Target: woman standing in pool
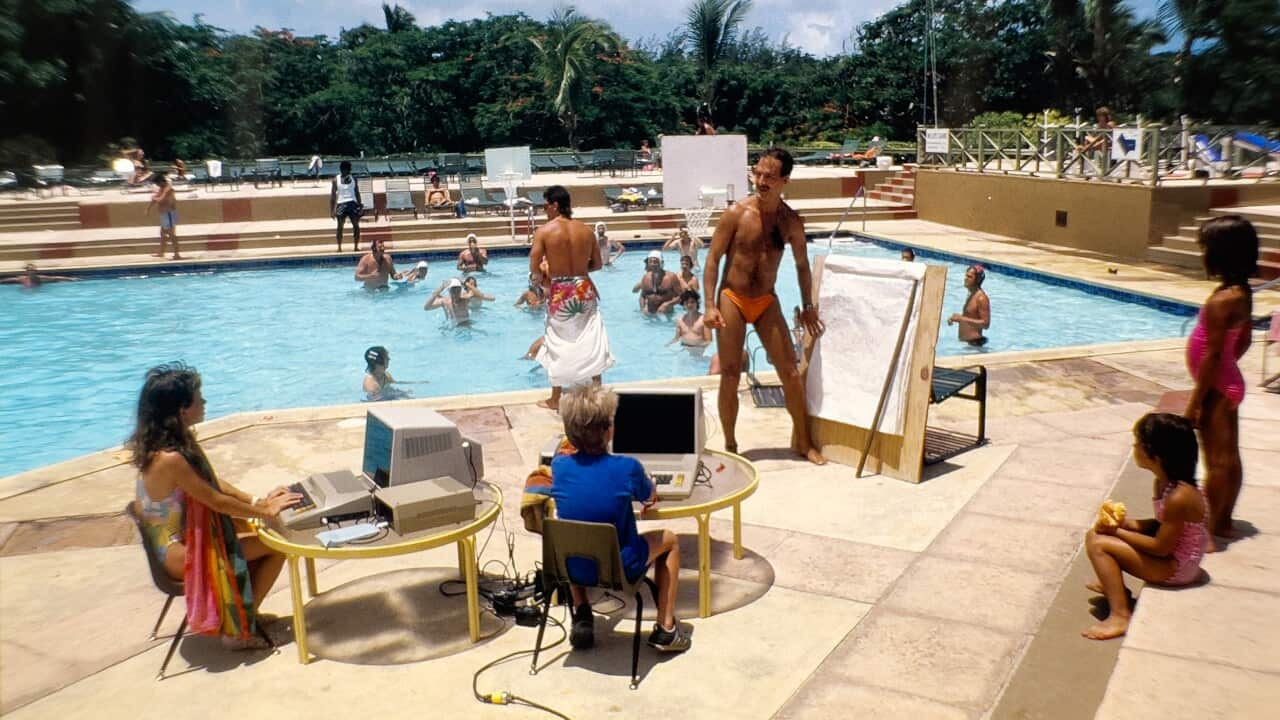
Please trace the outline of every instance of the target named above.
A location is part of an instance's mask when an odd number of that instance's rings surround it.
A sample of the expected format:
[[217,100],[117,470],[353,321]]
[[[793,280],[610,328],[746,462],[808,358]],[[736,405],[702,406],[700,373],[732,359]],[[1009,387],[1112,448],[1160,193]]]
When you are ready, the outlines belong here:
[[221,636],[225,646],[238,649],[266,647],[266,643],[254,635],[258,600],[266,595],[283,567],[285,557],[266,547],[253,532],[238,533],[231,517],[275,520],[281,511],[298,503],[303,498],[279,486],[264,498],[254,497],[217,478],[191,427],[204,420],[205,401],[201,392],[201,379],[195,369],[176,362],[149,369],[139,397],[135,431],[126,444],[140,473],[135,494],[144,530],[151,538],[159,561],[172,578],[185,580],[188,628],[195,633]]
[[[1259,240],[1254,227],[1240,215],[1230,215],[1211,219],[1200,228],[1198,241],[1203,250],[1203,263],[1208,276],[1222,281],[1199,312],[1197,323],[1188,340],[1187,364],[1195,384],[1184,415],[1200,430],[1207,468],[1205,488],[1209,504],[1209,528],[1214,536],[1233,538],[1232,515],[1242,484],[1242,466],[1238,443],[1238,407],[1244,396],[1245,383],[1237,362],[1251,344],[1252,291],[1247,280],[1258,271]],[[1209,552],[1217,550],[1216,543],[1210,540]]]

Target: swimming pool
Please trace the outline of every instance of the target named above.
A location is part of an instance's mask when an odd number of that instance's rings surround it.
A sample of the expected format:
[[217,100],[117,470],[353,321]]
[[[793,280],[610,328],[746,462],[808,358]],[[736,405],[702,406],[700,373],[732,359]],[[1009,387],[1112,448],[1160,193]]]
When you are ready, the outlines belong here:
[[[81,282],[49,285],[34,291],[0,285],[5,318],[0,332],[0,477],[115,445],[127,437],[144,371],[152,365],[180,358],[202,371],[209,418],[242,411],[358,402],[366,347],[381,344],[391,350],[390,372],[398,379],[428,382],[412,388],[418,398],[546,387],[545,373],[535,363],[519,359],[542,330],[542,314],[511,307],[527,282],[525,257],[496,257],[480,280],[481,290],[497,297],[467,330],[448,327],[440,310],[423,312],[422,304],[443,279],[455,275],[452,259],[432,259],[429,279],[419,286],[369,294],[351,279],[355,262],[268,268],[92,277]],[[989,270],[985,286],[992,299],[993,319],[987,352],[1174,337],[1193,308],[1119,299],[997,268]],[[596,276],[616,364],[605,381],[618,382],[705,374],[710,357],[663,345],[675,334],[671,319],[640,317],[631,289],[642,273],[643,251],[635,247]],[[921,260],[949,266],[944,317],[959,310],[964,298],[963,265],[921,253]],[[897,258],[896,248],[838,240],[834,253]],[[798,305],[799,292],[789,256],[780,272],[779,294],[785,309]],[[978,353],[955,339],[955,329],[941,327],[938,355]],[[679,269],[675,252],[666,252],[667,267]],[[401,257],[396,260],[403,270],[420,257]],[[812,254],[826,253],[825,244],[812,244]]]

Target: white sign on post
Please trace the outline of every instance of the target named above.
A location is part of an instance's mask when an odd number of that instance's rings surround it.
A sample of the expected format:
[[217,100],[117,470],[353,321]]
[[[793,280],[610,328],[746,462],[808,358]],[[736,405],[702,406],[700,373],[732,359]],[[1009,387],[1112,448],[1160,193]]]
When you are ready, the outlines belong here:
[[943,128],[933,128],[925,130],[925,140],[924,149],[925,153],[945,154],[949,153],[949,129]]
[[1116,161],[1139,161],[1142,157],[1142,132],[1138,129],[1117,128],[1112,131],[1112,137],[1111,160]]

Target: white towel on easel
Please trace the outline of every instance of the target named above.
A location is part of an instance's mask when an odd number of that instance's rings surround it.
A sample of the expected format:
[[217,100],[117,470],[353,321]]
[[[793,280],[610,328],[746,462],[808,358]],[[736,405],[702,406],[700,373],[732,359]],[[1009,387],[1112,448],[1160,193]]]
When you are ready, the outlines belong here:
[[926,264],[855,257],[829,256],[824,259],[818,306],[827,331],[815,343],[808,370],[806,390],[808,412],[813,416],[862,428],[869,428],[874,417],[914,282],[918,285],[913,308],[878,431],[901,436],[904,426],[906,393],[916,327],[922,295],[920,291],[926,269]]

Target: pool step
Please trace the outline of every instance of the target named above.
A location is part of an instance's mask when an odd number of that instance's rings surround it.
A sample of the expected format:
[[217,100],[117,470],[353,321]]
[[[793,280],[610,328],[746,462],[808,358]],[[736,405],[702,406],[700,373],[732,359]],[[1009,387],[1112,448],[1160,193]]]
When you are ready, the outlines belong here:
[[[152,227],[100,231],[54,232],[36,234],[23,240],[0,240],[0,262],[24,263],[35,260],[46,266],[55,266],[58,259],[150,254],[158,248],[158,230]],[[211,225],[178,226],[182,251],[216,252],[252,251],[256,254],[287,253],[331,253],[335,248],[333,224],[325,219],[307,223],[302,227],[255,229],[251,222],[240,232],[219,232],[223,226]],[[416,221],[398,216],[390,222],[366,220],[362,227],[362,248],[374,237],[382,237],[392,251],[460,248],[468,232],[475,232],[483,246],[511,244],[509,219],[497,216],[473,216],[465,219],[443,218]],[[609,224],[610,236],[623,241],[642,239],[650,241],[669,236],[685,218],[678,210],[625,213],[584,212],[580,218],[589,225],[601,220]],[[847,202],[837,206],[801,209],[810,226],[836,223],[847,209]],[[866,217],[871,220],[912,218],[916,213],[907,206],[868,206]],[[516,219],[516,242],[525,243],[528,232],[527,219]],[[863,209],[855,207],[845,223],[861,221]],[[350,229],[344,233],[344,247],[351,248]]]
[[[1199,269],[1203,267],[1202,256],[1199,248],[1189,249],[1174,247],[1169,247],[1167,237],[1164,245],[1150,247],[1147,251],[1147,259],[1156,262],[1182,267]],[[1259,263],[1259,278],[1266,280],[1280,277],[1280,249],[1265,248],[1261,251]]]

